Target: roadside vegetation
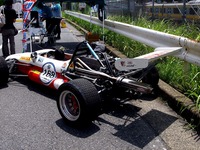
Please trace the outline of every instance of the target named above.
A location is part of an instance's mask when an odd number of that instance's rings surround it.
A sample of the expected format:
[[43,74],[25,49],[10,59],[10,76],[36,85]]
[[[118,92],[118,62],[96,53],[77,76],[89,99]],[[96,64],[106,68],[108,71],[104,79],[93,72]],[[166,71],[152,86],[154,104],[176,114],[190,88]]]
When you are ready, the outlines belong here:
[[0,6],[4,4],[4,0],[0,0]]
[[[196,107],[200,112],[200,67],[192,64],[187,64],[189,69],[185,69],[185,62],[177,58],[169,57],[158,63],[157,67],[159,71],[160,78],[188,97],[194,101],[194,105],[189,107]],[[90,23],[74,17],[66,15],[66,18],[74,22],[85,29],[93,33],[100,35],[101,39],[104,36],[105,43],[106,43],[118,49],[128,57],[135,57],[153,51],[153,48],[149,47],[144,44],[134,41],[128,38],[108,30],[104,28],[104,34],[102,28],[98,26],[90,24]],[[190,39],[196,40],[200,40],[200,32],[198,27],[194,24],[181,24],[183,25],[173,23],[172,21],[160,20],[149,21],[149,20],[143,17],[133,21],[133,20],[127,17],[108,16],[110,17],[107,19],[123,22],[134,25],[159,31],[175,35],[186,37]]]

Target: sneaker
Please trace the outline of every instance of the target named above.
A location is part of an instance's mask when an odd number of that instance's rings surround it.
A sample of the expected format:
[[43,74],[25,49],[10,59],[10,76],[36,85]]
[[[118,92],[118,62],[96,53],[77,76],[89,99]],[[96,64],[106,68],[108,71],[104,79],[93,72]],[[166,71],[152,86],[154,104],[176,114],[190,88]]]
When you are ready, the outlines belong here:
[[3,56],[5,55],[2,56],[4,59],[9,56]]
[[60,37],[56,37],[56,40],[60,40],[61,38]]

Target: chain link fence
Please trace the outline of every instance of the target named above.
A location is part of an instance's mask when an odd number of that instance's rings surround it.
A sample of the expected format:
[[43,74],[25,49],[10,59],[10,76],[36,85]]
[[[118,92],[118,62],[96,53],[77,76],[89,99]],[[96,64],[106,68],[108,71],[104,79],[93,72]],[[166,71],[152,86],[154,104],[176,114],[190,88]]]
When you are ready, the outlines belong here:
[[[162,19],[166,19],[182,21],[190,21],[197,22],[197,24],[200,20],[200,0],[199,3],[195,3],[196,1],[181,0],[173,1],[175,0],[167,1],[168,2],[161,0],[105,0],[106,5],[105,7],[107,16],[123,16],[121,17],[127,16],[131,17],[133,20],[139,17],[144,16],[149,17],[153,19],[159,18]],[[65,3],[67,4],[63,5],[63,9],[67,10],[66,9],[74,11],[80,11],[84,13],[89,14],[90,9],[89,6],[88,6],[81,11],[78,3]],[[92,10],[94,15],[96,15],[95,11],[97,12],[97,10]]]
[[179,0],[175,1],[173,0],[169,1],[157,0],[129,0],[106,0],[106,9],[107,15],[112,15],[129,16],[133,18],[137,18],[141,16],[146,16],[151,18],[154,19],[158,18],[163,19],[167,19],[179,21],[188,21],[199,22],[200,20],[200,1],[194,1],[196,0],[191,1],[185,0]]
[[142,15],[144,11],[143,12],[144,8],[144,4],[142,4],[146,1],[142,2],[141,0],[139,4],[136,0],[108,0],[104,2],[106,2],[106,9],[107,15],[113,15],[128,16],[135,17],[139,15]]

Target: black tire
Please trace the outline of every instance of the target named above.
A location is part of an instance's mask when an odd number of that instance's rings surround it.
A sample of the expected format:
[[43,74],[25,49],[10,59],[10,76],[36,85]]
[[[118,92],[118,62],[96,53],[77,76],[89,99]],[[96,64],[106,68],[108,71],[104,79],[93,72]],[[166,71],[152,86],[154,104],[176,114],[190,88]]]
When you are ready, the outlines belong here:
[[0,84],[7,84],[9,76],[9,70],[6,62],[4,58],[2,57],[0,57],[0,76],[1,74],[0,79]]
[[159,78],[159,73],[157,69],[155,68],[157,67],[153,67],[146,75],[146,77],[145,75],[143,79],[142,80],[143,82],[148,84],[152,86],[154,88],[156,88],[158,86]]
[[101,107],[101,99],[95,86],[89,81],[85,79],[76,79],[64,84],[60,86],[59,91],[58,89],[59,94],[57,102],[57,105],[59,112],[64,120],[67,124],[80,127],[86,125],[96,118],[99,115]]

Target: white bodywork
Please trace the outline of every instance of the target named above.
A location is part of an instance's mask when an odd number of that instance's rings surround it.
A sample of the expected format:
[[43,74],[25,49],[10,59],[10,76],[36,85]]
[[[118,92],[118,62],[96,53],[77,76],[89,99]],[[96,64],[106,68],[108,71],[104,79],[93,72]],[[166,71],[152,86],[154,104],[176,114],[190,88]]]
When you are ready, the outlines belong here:
[[[50,63],[48,64],[52,64],[55,69],[57,70],[54,70],[58,73],[60,73],[68,67],[69,63],[70,60],[65,61],[55,60],[57,59],[48,58],[41,55],[43,55],[51,51],[55,51],[52,49],[42,49],[44,50],[40,50],[36,52],[30,52],[14,54],[7,57],[6,60],[15,59],[19,61],[20,62],[33,65],[38,67],[43,68],[45,64]],[[36,54],[36,57],[34,58],[31,57],[32,54]]]

